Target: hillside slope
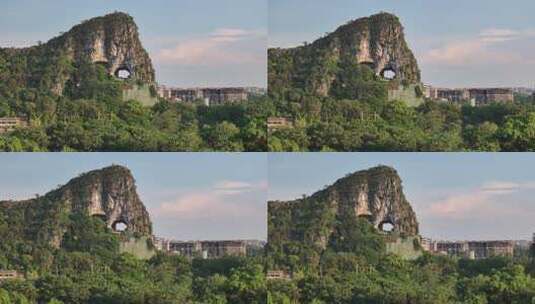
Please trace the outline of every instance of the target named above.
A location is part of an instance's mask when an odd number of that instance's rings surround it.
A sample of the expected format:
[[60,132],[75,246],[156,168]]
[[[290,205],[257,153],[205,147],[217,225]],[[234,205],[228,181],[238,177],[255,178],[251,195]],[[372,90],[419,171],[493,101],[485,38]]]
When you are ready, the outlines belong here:
[[273,48],[268,51],[269,68],[268,75],[270,95],[280,95],[289,90],[300,89],[308,93],[325,97],[337,94],[333,91],[345,86],[351,86],[345,76],[360,67],[366,67],[376,75],[376,81],[388,78],[389,72],[395,74],[394,80],[396,84],[402,84],[406,86],[420,84],[420,71],[415,57],[406,42],[402,25],[397,16],[387,13],[380,13],[369,17],[357,19],[346,24],[310,44],[289,49]]

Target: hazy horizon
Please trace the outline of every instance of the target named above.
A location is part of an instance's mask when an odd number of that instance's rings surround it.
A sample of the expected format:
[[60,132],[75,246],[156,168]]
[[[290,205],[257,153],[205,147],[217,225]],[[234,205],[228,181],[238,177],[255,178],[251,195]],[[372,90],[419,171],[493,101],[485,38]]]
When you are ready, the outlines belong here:
[[114,1],[96,0],[91,2],[62,0],[54,1],[24,0],[5,0],[0,5],[0,47],[27,47],[36,45],[39,40],[45,42],[85,20],[118,11],[130,14],[138,25],[141,41],[151,58],[156,71],[156,80],[159,84],[180,87],[246,86],[267,87],[267,0],[223,0],[215,2],[207,0],[185,0],[178,2],[168,2],[164,0],[146,1]]
[[383,0],[362,0],[357,2],[349,0],[335,0],[326,2],[319,0],[269,0],[269,47],[291,47],[301,45],[304,41],[311,42],[351,20],[372,15],[384,11],[397,15],[403,24],[407,43],[416,56],[422,75],[422,81],[427,84],[439,87],[520,87],[535,88],[535,78],[531,72],[535,67],[535,24],[531,13],[535,10],[535,2],[526,0],[515,1],[514,6],[510,3],[497,0],[481,0],[467,1],[455,0],[446,2],[418,0],[405,1]]
[[248,239],[267,240],[267,217],[265,205],[267,197],[266,164],[266,155],[262,153],[77,153],[20,153],[8,154],[4,153],[0,159],[0,166],[2,170],[0,177],[0,200],[20,200],[34,198],[36,194],[42,195],[69,181],[82,173],[116,164],[125,166],[130,169],[135,180],[138,194],[146,207],[152,220],[154,236],[185,240]]
[[269,154],[269,194],[269,200],[292,200],[300,197],[304,194],[310,195],[350,173],[370,168],[379,165],[393,166],[401,177],[405,195],[415,211],[422,236],[440,240],[500,240],[504,239],[531,240],[535,227],[535,203],[532,199],[535,195],[535,174],[526,164],[535,162],[535,155],[530,154],[500,153],[320,153],[313,154],[303,153],[296,155],[289,153]]

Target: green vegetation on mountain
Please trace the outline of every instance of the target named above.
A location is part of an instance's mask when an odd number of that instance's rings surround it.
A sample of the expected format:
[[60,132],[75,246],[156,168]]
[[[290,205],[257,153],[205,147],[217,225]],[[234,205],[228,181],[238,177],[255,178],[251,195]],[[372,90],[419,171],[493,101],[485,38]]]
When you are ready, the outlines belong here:
[[[268,51],[269,64],[268,68],[269,90],[272,96],[281,97],[295,88],[300,88],[305,93],[317,96],[338,96],[345,83],[349,86],[342,91],[351,91],[352,87],[358,88],[360,92],[350,92],[351,96],[355,94],[366,94],[366,86],[359,86],[346,76],[358,65],[371,68],[378,75],[384,75],[385,71],[390,70],[396,74],[395,81],[389,83],[390,88],[396,89],[399,85],[420,84],[420,72],[415,58],[405,40],[402,25],[396,16],[386,13],[381,13],[372,16],[351,21],[332,32],[310,44],[298,47],[286,49],[274,48]],[[342,98],[355,98],[345,96]]]
[[[62,222],[69,228],[63,236],[61,248],[54,248],[45,242],[28,242],[18,235],[19,231],[12,231],[6,220],[6,215],[0,209],[0,269],[16,270],[24,274],[24,278],[13,280],[0,281],[0,304],[63,303],[67,304],[98,303],[180,304],[189,303],[266,303],[266,283],[261,258],[223,258],[215,260],[195,260],[191,261],[179,256],[160,253],[145,261],[127,253],[119,253],[120,236],[111,231],[100,218],[76,213]],[[42,229],[55,229],[54,222],[45,225]]]
[[417,107],[409,107],[402,101],[389,101],[384,98],[385,92],[377,93],[377,96],[359,100],[326,98],[299,95],[295,90],[291,100],[273,100],[278,116],[291,117],[294,121],[293,127],[275,130],[269,134],[268,145],[270,151],[491,151],[535,151],[535,137],[532,132],[535,128],[535,101],[518,102],[511,104],[494,104],[477,107],[442,104],[429,101]]
[[[116,13],[87,21],[47,43],[23,49],[5,48],[0,50],[0,117],[23,117],[29,120],[30,126],[8,134],[0,134],[0,150],[7,151],[237,151],[265,151],[267,143],[266,125],[269,109],[267,102],[261,98],[238,104],[207,107],[199,104],[190,105],[170,103],[162,100],[150,107],[142,106],[143,100],[123,100],[123,96],[141,96],[142,94],[123,94],[141,86],[148,87],[153,98],[157,99],[154,81],[154,72],[148,55],[140,44],[135,24],[130,16],[120,13]],[[121,80],[114,75],[119,68],[128,68],[132,78]],[[129,63],[133,62],[136,66],[126,67],[119,59]],[[92,52],[84,52],[87,45],[92,47]]]
[[[403,304],[454,304],[467,303],[474,304],[535,303],[535,257],[527,251],[515,250],[514,258],[496,257],[483,260],[469,260],[425,253],[413,260],[390,252],[387,248],[392,238],[403,239],[403,233],[395,231],[385,233],[377,228],[376,217],[383,214],[382,209],[367,216],[356,216],[366,202],[372,207],[381,198],[390,203],[396,195],[388,196],[388,192],[396,193],[400,188],[390,176],[392,171],[384,166],[350,175],[308,197],[290,202],[270,202],[268,218],[268,243],[266,249],[266,264],[268,270],[286,272],[291,277],[267,280],[268,304],[328,303],[349,304],[380,304],[384,303]],[[398,202],[388,208],[397,212],[404,203]],[[370,194],[367,200],[360,199],[367,190]],[[386,192],[375,194],[376,189],[385,189]],[[420,249],[419,243],[415,242],[414,247]],[[383,183],[375,188],[375,183]],[[394,219],[398,214],[391,214]],[[381,174],[385,180],[381,181]]]
[[[535,100],[530,97],[516,95],[516,102],[511,104],[493,104],[477,107],[439,103],[423,100],[423,89],[420,83],[420,73],[416,61],[404,39],[403,29],[397,17],[383,13],[352,21],[312,43],[289,49],[269,49],[268,56],[269,97],[274,106],[274,116],[291,118],[293,127],[271,130],[268,139],[268,151],[284,151],[535,151],[533,130],[535,126]],[[385,68],[394,70],[397,75],[391,80],[386,80],[381,74]],[[414,98],[419,98],[422,102],[415,102]]]
[[[377,251],[375,254],[350,251],[349,248],[345,250],[325,252],[321,257],[319,267],[310,270],[304,263],[302,271],[293,273],[293,278],[289,280],[268,280],[268,303],[347,303],[355,304],[359,303],[434,304],[475,303],[481,304],[532,303],[535,299],[535,270],[533,260],[496,257],[485,260],[474,260],[456,259],[444,256],[434,256],[427,254],[413,261],[404,260],[398,256]],[[373,238],[371,231],[360,236],[366,239]],[[373,246],[367,249],[372,252]]]
[[[266,302],[266,285],[263,256],[239,257],[227,257],[211,260],[196,259],[192,260],[176,255],[155,251],[150,238],[152,226],[144,207],[135,193],[134,181],[127,168],[114,166],[83,174],[63,186],[31,201],[0,201],[0,270],[16,271],[23,276],[18,279],[0,280],[0,304],[25,304],[60,303],[71,304],[96,303],[109,304],[113,303],[166,304],[210,303],[217,304],[233,303],[244,304]],[[151,248],[151,258],[138,258],[136,254],[127,253],[120,249],[126,242],[133,239],[147,240],[146,247]],[[126,222],[129,228],[122,232],[115,231],[113,215]]]
[[365,256],[370,260],[378,261],[378,252],[386,252],[386,236],[375,233],[375,227],[381,227],[385,222],[394,226],[387,237],[391,239],[418,236],[418,224],[414,211],[404,196],[400,179],[394,168],[380,166],[366,170],[360,171],[350,174],[310,196],[305,196],[301,199],[286,202],[276,201],[268,201],[268,242],[267,251],[270,257],[270,268],[282,267],[294,272],[303,270],[303,264],[308,269],[317,268],[322,256],[328,252],[351,252]]

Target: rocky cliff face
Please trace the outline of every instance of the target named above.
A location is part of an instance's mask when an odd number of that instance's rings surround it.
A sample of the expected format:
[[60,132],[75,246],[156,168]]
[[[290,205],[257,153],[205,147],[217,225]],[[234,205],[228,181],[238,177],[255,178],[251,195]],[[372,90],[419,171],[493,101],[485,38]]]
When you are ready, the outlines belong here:
[[152,225],[147,211],[140,199],[136,191],[135,180],[127,168],[119,166],[112,166],[99,170],[97,170],[86,173],[70,181],[64,186],[59,189],[49,193],[46,196],[53,200],[66,204],[74,212],[83,212],[93,216],[100,216],[107,224],[110,228],[114,229],[114,225],[120,222],[125,224],[129,232],[135,233],[149,237],[152,233]]
[[133,78],[146,82],[152,82],[155,80],[154,71],[150,58],[143,47],[139,38],[138,29],[132,17],[123,13],[114,13],[101,17],[93,18],[74,27],[68,32],[61,36],[50,41],[50,44],[62,47],[75,61],[87,58],[94,63],[104,64],[110,75],[116,75],[119,69],[124,69],[128,70]]
[[[56,70],[51,89],[55,94],[61,94],[66,82],[73,77],[72,73],[63,63],[68,62],[74,67],[80,66],[80,62],[85,61],[103,65],[109,74],[118,77],[121,70],[128,71],[130,79],[152,84],[155,80],[155,73],[149,55],[143,47],[139,38],[138,29],[132,17],[124,13],[117,12],[101,17],[93,18],[75,26],[70,30],[44,44],[24,49],[0,49],[0,53],[9,58],[24,55],[40,65],[48,65],[47,70]],[[27,75],[26,86],[43,85],[43,79],[38,75]]]
[[[333,232],[339,228],[340,219],[350,217],[356,218],[360,217],[368,219],[379,231],[386,224],[393,225],[392,233],[404,236],[418,236],[418,223],[414,212],[403,193],[401,179],[393,168],[380,166],[371,169],[357,172],[349,175],[337,181],[332,185],[307,197],[298,200],[285,202],[275,201],[268,202],[268,215],[269,219],[268,238],[270,243],[276,243],[289,241],[303,241],[303,237],[312,239],[315,245],[325,249]],[[315,234],[310,237],[304,234]],[[303,227],[307,227],[306,231],[302,231]]]
[[321,96],[328,96],[332,84],[338,77],[337,72],[343,64],[349,62],[369,66],[379,77],[386,77],[389,71],[395,74],[394,79],[406,85],[420,83],[420,72],[415,57],[406,43],[402,25],[396,16],[386,13],[381,13],[369,17],[357,19],[342,26],[326,36],[317,40],[311,44],[289,49],[281,49],[277,48],[268,50],[269,66],[269,89],[279,91],[289,88],[300,88]]
[[[44,234],[51,233],[45,237],[55,246],[59,247],[65,227],[62,227],[62,220],[61,215],[67,216],[72,213],[81,213],[91,216],[97,216],[104,220],[107,226],[114,230],[119,223],[126,225],[127,232],[139,237],[143,236],[150,237],[152,233],[152,224],[148,213],[136,191],[135,180],[128,169],[120,166],[112,166],[99,170],[91,171],[71,180],[67,184],[40,197],[20,202],[10,201],[0,202],[0,214],[10,214],[9,209],[23,210],[15,214],[24,214],[24,218],[18,219],[19,222],[13,222],[14,226],[28,226],[22,230],[32,229],[33,233]],[[38,227],[49,227],[53,231],[44,231]]]

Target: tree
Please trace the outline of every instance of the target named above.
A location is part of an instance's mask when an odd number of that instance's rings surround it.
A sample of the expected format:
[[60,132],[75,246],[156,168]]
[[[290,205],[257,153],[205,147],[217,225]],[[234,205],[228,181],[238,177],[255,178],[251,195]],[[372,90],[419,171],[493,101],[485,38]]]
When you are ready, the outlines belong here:
[[212,127],[208,127],[204,129],[205,134],[204,136],[206,139],[210,148],[214,150],[221,151],[239,151],[243,150],[243,145],[241,141],[238,136],[240,131],[234,124],[226,121],[222,121],[224,122],[219,123]]

